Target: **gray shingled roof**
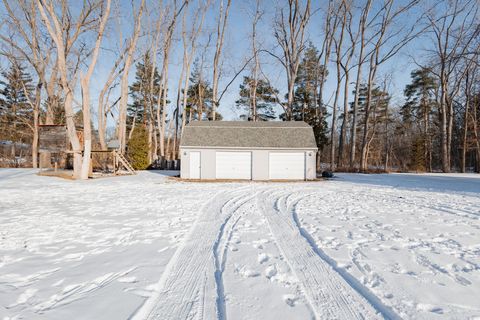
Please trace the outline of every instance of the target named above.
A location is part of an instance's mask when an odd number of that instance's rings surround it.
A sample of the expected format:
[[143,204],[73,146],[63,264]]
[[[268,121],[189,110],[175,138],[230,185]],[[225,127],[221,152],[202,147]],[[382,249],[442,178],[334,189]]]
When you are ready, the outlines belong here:
[[189,124],[185,127],[181,142],[181,147],[216,147],[223,148],[227,147],[248,148],[280,148],[317,149],[315,140],[312,128],[304,122],[298,121],[290,121],[286,122],[276,121],[255,122],[239,121],[196,121]]

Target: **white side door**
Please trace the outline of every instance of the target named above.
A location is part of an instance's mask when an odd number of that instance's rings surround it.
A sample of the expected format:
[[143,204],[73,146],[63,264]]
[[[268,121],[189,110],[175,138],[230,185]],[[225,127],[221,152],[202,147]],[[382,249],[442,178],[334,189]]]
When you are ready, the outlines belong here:
[[201,175],[201,157],[200,152],[196,151],[190,153],[189,169],[190,173],[189,178],[192,179],[200,179]]
[[252,163],[251,162],[251,152],[223,152],[216,151],[216,179],[242,179],[251,180]]
[[291,152],[287,153],[275,152],[271,152],[269,155],[269,179],[301,180],[305,179],[305,152]]

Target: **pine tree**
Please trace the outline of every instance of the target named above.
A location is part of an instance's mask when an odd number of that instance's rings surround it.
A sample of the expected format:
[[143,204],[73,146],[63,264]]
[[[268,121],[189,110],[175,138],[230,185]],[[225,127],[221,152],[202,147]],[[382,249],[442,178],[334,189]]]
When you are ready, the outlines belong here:
[[[188,117],[194,120],[205,120],[213,118],[211,114],[213,101],[213,92],[208,81],[206,81],[200,66],[199,67],[198,59],[194,63],[194,67],[190,77],[190,85],[187,91],[187,104],[186,106]],[[222,120],[221,116],[217,111],[216,116],[216,120]]]
[[[328,115],[326,108],[322,103],[321,98],[318,91],[322,80],[325,81],[327,71],[325,67],[319,63],[317,47],[310,43],[299,66],[297,77],[295,80],[295,88],[292,115],[293,120],[298,121],[304,121],[313,127],[317,145],[321,150],[328,142],[328,125],[326,119]],[[283,113],[280,117],[282,119],[287,119]]]
[[[381,90],[378,86],[374,86],[371,93],[371,108],[369,118],[370,127],[373,131],[373,127],[390,119],[386,118],[385,111],[389,104],[391,98],[389,94]],[[367,88],[366,84],[361,84],[360,87],[358,117],[357,115],[359,129],[364,122],[366,117],[365,111],[367,95]]]
[[[157,68],[153,69],[153,63],[148,52],[143,56],[143,60],[136,65],[136,72],[135,81],[129,88],[133,102],[127,107],[127,115],[128,119],[127,121],[130,125],[134,122],[137,124],[146,124],[149,115],[150,107],[154,114],[157,106],[160,88],[160,76]],[[153,88],[150,84],[153,71]]]
[[[380,138],[385,138],[388,134],[388,128],[391,123],[393,123],[392,115],[389,106],[391,98],[388,92],[383,91],[380,87],[374,85],[371,94],[370,110],[368,112],[368,119],[367,146],[369,154],[375,154],[377,157],[370,157],[378,160],[377,165],[380,166],[382,155],[386,157],[385,147],[386,141]],[[366,110],[368,94],[368,88],[366,84],[361,84],[359,88],[357,118],[357,133],[359,136],[363,133],[366,116],[367,118]]]
[[[435,91],[439,88],[434,77],[428,69],[424,68],[412,71],[411,76],[412,82],[406,86],[404,93],[406,100],[405,104],[400,108],[404,126],[408,131],[414,135],[412,143],[414,150],[413,154],[423,153],[422,158],[424,162],[421,170],[431,170],[431,162],[432,154],[431,150],[432,128],[435,124],[432,120],[436,107],[436,103]],[[419,158],[418,154],[415,159]]]
[[[53,120],[53,124],[60,125],[65,125],[66,124],[65,117],[65,108],[64,110],[63,98],[59,95],[57,94],[51,97],[47,97],[43,103],[43,108],[44,110],[51,109],[52,111]],[[46,113],[45,111],[42,115],[44,119],[44,123],[46,123]]]
[[[33,111],[29,101],[32,97],[32,93],[34,89],[32,85],[32,79],[29,74],[25,71],[25,67],[19,63],[13,62],[8,71],[2,73],[3,79],[0,80],[0,119],[2,131],[0,133],[0,139],[6,139],[15,142],[30,142],[32,134],[27,123],[33,122]],[[12,155],[16,155],[14,146],[12,150]]]
[[[275,119],[275,112],[274,107],[277,101],[278,90],[271,86],[267,81],[261,79],[257,80],[256,95],[256,108],[257,120],[264,121]],[[241,117],[249,121],[253,120],[252,110],[253,88],[253,78],[245,76],[242,84],[240,84],[240,93],[239,91],[240,98],[236,101],[236,105],[246,111],[248,113],[241,116]]]
[[412,71],[411,76],[412,82],[406,86],[404,93],[406,100],[406,102],[402,108],[402,115],[405,122],[425,119],[429,119],[433,111],[433,107],[436,105],[435,92],[438,86],[433,76],[429,70],[423,68],[421,69]]

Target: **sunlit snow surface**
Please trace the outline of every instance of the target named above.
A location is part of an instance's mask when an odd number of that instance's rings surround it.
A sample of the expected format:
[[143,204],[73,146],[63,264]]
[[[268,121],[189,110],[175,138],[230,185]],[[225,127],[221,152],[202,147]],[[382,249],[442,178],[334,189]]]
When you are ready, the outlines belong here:
[[88,319],[169,318],[276,319],[343,318],[352,316],[433,319],[472,319],[480,315],[480,175],[468,174],[410,174],[368,175],[340,174],[330,181],[285,183],[192,183],[173,181],[160,172],[141,172],[135,176],[97,179],[88,181],[71,181],[35,175],[36,170],[0,169],[0,319]]

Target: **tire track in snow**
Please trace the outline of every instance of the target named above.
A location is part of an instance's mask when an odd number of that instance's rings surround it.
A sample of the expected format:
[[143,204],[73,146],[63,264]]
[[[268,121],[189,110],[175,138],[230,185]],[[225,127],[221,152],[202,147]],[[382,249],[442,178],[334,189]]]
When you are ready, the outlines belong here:
[[374,294],[357,279],[342,268],[338,268],[336,262],[332,259],[322,250],[318,246],[313,238],[301,225],[296,212],[296,208],[299,201],[297,201],[288,208],[287,208],[286,212],[291,212],[294,221],[301,234],[307,241],[316,254],[332,267],[332,269],[338,273],[352,288],[366,300],[386,319],[400,319],[400,317],[389,307],[383,304],[379,298]]
[[254,200],[255,189],[253,184],[252,186],[251,195],[238,207],[233,212],[221,229],[218,238],[214,245],[215,276],[217,292],[217,300],[216,302],[218,319],[225,320],[226,318],[225,291],[223,280],[223,274],[225,267],[227,256],[227,251],[233,234],[233,230],[242,217],[247,213],[239,209],[251,200]]
[[247,187],[228,192],[221,192],[202,208],[201,212],[184,243],[179,247],[170,261],[159,282],[156,293],[146,301],[144,305],[133,315],[132,319],[222,319],[226,319],[223,291],[223,285],[218,254],[219,245],[225,234],[226,225],[237,210],[248,201],[253,199],[254,195],[250,194]]
[[257,195],[257,206],[265,216],[277,244],[283,255],[300,282],[306,296],[315,314],[318,319],[366,319],[383,318],[396,319],[400,318],[384,305],[355,279],[340,273],[335,267],[335,263],[319,250],[312,238],[301,227],[295,217],[293,208],[296,203],[308,195],[304,195],[294,198],[291,192],[282,196],[272,196],[267,194]]

